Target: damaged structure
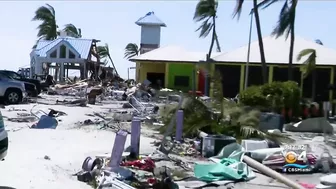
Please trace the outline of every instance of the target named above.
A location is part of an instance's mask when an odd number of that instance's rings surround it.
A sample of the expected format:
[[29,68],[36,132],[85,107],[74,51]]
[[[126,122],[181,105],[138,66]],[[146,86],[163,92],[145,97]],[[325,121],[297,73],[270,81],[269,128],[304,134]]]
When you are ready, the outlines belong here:
[[[243,91],[245,85],[246,65],[248,45],[246,45],[228,52],[216,53],[212,53],[211,58],[211,62],[206,62],[206,52],[196,52],[190,51],[180,46],[171,45],[159,48],[133,58],[130,61],[136,62],[137,70],[136,82],[141,82],[145,79],[152,80],[151,75],[156,75],[164,78],[164,87],[174,89],[185,91],[192,90],[194,84],[196,90],[204,93],[206,86],[205,81],[206,69],[209,73],[212,77],[216,71],[221,72],[223,93],[224,97],[234,98],[239,93]],[[330,101],[334,100],[335,80],[336,51],[313,41],[307,40],[297,35],[295,44],[294,53],[295,58],[303,49],[315,49],[317,54],[316,61],[316,73],[319,79],[314,93],[323,101]],[[267,36],[263,38],[264,43],[266,47],[265,54],[267,60],[268,82],[279,81],[287,81],[288,65],[288,53],[289,45],[283,37],[275,38],[271,36]],[[263,84],[261,75],[262,71],[258,41],[253,41],[251,45],[250,59],[248,71],[248,81],[247,86],[258,85]],[[300,86],[304,98],[312,98],[312,83],[313,79],[311,74],[307,78],[303,78],[300,69],[304,60],[298,61],[295,59],[293,62],[293,78]],[[210,63],[210,67],[205,65]],[[212,91],[210,87],[210,96]]]
[[85,80],[88,76],[88,71],[91,71],[92,74],[97,73],[100,66],[100,61],[99,57],[97,53],[97,48],[96,44],[100,40],[91,39],[75,38],[69,37],[62,33],[57,39],[53,40],[39,40],[36,45],[36,49],[35,47],[30,54],[30,78],[39,78],[44,79],[48,75],[53,75],[55,80],[60,82],[64,81],[68,74],[69,69],[76,70],[80,70],[80,78]]

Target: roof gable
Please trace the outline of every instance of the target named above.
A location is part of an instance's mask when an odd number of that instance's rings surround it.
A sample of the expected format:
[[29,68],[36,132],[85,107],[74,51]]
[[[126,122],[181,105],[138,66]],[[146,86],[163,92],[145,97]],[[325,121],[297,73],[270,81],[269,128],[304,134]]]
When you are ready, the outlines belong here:
[[38,56],[45,57],[47,56],[47,52],[57,45],[62,41],[66,42],[70,48],[70,45],[80,56],[83,59],[87,59],[91,49],[92,41],[94,40],[90,39],[75,38],[67,37],[60,37],[56,39],[51,41],[46,40],[42,40],[38,41],[37,45],[35,49],[35,52]]
[[[300,62],[295,59],[301,50],[309,48],[315,49],[317,54],[316,61],[316,65],[336,65],[336,50],[328,48],[313,41],[307,40],[299,36],[295,36],[294,51],[293,64],[301,64],[305,61],[305,57],[302,58]],[[289,58],[290,41],[290,37],[286,40],[284,36],[277,38],[271,36],[263,37],[264,48],[266,60],[267,63],[287,64]],[[236,49],[212,58],[216,61],[221,62],[246,62],[247,60],[248,45]],[[261,63],[260,56],[259,45],[258,41],[251,42],[250,51],[250,63]]]
[[148,12],[146,15],[138,19],[135,23],[140,26],[147,25],[153,26],[157,26],[166,27],[166,24],[157,17],[154,13],[155,12]]
[[70,49],[75,55],[76,53],[76,57],[81,58],[80,54],[77,51],[69,42],[64,40],[60,40],[59,42],[46,52],[46,56],[50,55],[49,56],[51,55],[49,54],[56,50],[60,48],[60,46],[64,45]]

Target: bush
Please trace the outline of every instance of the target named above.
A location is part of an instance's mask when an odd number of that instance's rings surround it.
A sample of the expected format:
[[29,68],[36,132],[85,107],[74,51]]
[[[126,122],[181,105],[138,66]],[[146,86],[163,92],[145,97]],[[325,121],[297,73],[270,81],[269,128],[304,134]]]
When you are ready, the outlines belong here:
[[268,110],[272,109],[273,111],[280,112],[284,108],[288,109],[292,109],[294,115],[298,113],[300,108],[300,89],[297,83],[292,81],[288,81],[286,82],[273,82],[269,84],[265,84],[260,86],[252,86],[247,88],[247,89],[240,93],[240,102],[247,106],[258,107],[262,109],[268,109]]

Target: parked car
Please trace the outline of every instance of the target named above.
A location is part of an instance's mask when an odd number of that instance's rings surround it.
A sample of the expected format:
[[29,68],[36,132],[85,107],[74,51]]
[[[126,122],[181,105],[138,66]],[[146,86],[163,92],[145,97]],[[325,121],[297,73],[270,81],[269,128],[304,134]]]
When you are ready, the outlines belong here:
[[8,135],[6,130],[5,130],[3,118],[1,112],[0,113],[0,161],[4,159],[7,154],[8,146]]
[[22,102],[23,99],[26,98],[27,94],[25,88],[25,86],[23,82],[14,80],[4,76],[0,74],[0,98],[3,98],[5,101],[6,102],[10,104],[16,104]]
[[26,78],[19,74],[13,71],[7,70],[0,70],[0,74],[2,74],[6,76],[15,80],[21,81],[25,82],[25,88],[29,96],[36,96],[41,93],[41,84],[40,80],[34,79]]

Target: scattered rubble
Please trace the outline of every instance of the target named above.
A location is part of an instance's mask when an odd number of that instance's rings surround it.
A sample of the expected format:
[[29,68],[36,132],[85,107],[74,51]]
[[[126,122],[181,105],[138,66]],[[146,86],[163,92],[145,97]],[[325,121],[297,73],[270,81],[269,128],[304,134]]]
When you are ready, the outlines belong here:
[[[141,154],[141,139],[140,135],[145,125],[154,128],[158,128],[163,125],[158,113],[162,105],[179,102],[180,105],[183,99],[179,94],[169,89],[154,90],[145,84],[137,84],[132,86],[109,84],[103,86],[85,80],[65,85],[56,85],[49,88],[47,94],[55,96],[54,102],[45,103],[51,105],[60,105],[82,107],[90,107],[110,103],[121,103],[120,108],[86,114],[86,118],[76,123],[78,127],[93,126],[99,130],[108,129],[116,133],[113,151],[108,155],[99,155],[86,157],[83,162],[81,171],[75,174],[78,180],[89,184],[97,188],[112,188],[117,185],[121,188],[203,188],[209,186],[224,186],[228,188],[239,187],[240,182],[249,183],[258,178],[260,174],[265,174],[283,183],[274,182],[270,187],[305,188],[336,188],[336,183],[332,181],[336,176],[332,174],[321,178],[321,184],[317,185],[299,181],[293,181],[275,171],[282,171],[287,162],[284,155],[286,147],[277,145],[265,140],[242,140],[240,146],[234,137],[209,135],[195,138],[182,138],[183,122],[183,110],[177,111],[173,121],[176,121],[176,133],[171,137],[173,127],[168,127],[167,132],[164,136],[157,134],[153,136],[156,140],[152,145],[158,147],[152,154]],[[329,149],[336,146],[336,139],[333,127],[325,118],[310,118],[294,124],[287,124],[283,130],[283,124],[279,124],[278,115],[264,114],[261,119],[260,128],[279,135],[284,131],[295,139],[300,139],[307,148],[307,162],[294,162],[302,165],[306,163],[313,167],[311,173],[329,173],[336,167]],[[48,113],[41,110],[36,111],[21,109],[9,108],[9,112],[16,112],[16,117],[7,118],[8,121],[29,123],[31,129],[57,129],[59,122],[67,117],[67,112],[50,108]],[[227,142],[218,146],[213,142],[220,139]],[[211,97],[201,97],[202,101],[207,102],[211,101]],[[126,143],[127,134],[131,136],[129,147]],[[58,100],[57,95],[73,98]],[[271,116],[275,124],[265,123]],[[315,136],[318,134],[302,134],[309,133],[323,133],[325,136]],[[45,155],[44,160],[52,160],[49,156]],[[41,98],[36,103],[43,103]]]

